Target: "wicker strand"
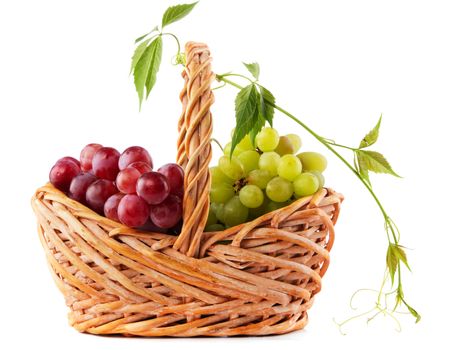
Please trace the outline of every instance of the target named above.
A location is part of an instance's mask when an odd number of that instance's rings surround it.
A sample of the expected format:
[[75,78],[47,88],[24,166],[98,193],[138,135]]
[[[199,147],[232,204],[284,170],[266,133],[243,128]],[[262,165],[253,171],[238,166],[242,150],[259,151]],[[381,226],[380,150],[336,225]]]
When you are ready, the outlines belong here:
[[183,208],[183,225],[182,230],[173,247],[190,256],[198,257],[201,237],[208,216],[209,204],[210,172],[208,168],[211,158],[211,149],[210,140],[212,132],[212,120],[210,108],[214,101],[211,85],[214,75],[211,70],[211,60],[208,47],[204,44],[189,42],[186,46],[186,69],[183,74],[185,85],[181,94],[181,99],[183,106],[182,116],[179,122],[178,163],[185,168],[185,174]]

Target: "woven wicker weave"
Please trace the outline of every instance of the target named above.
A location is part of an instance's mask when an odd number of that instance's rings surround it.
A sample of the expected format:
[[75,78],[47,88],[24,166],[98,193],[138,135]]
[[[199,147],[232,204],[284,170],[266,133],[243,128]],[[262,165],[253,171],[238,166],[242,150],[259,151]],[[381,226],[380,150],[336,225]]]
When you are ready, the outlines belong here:
[[209,50],[205,44],[187,43],[186,48],[187,65],[184,72],[185,86],[181,94],[183,112],[179,122],[178,163],[185,168],[185,186],[182,233],[178,236],[137,231],[100,216],[81,204],[72,200],[49,184],[38,189],[32,200],[32,206],[37,217],[39,237],[56,284],[63,294],[69,309],[69,322],[76,330],[96,334],[116,334],[146,336],[219,336],[281,334],[303,328],[308,321],[307,312],[321,288],[321,279],[329,266],[329,253],[334,241],[334,227],[343,197],[330,189],[322,189],[312,196],[301,198],[288,206],[262,216],[253,221],[218,232],[203,232],[208,213],[210,178],[208,167],[211,157],[210,139],[212,130],[210,107],[214,100],[210,85],[215,76],[211,71]]

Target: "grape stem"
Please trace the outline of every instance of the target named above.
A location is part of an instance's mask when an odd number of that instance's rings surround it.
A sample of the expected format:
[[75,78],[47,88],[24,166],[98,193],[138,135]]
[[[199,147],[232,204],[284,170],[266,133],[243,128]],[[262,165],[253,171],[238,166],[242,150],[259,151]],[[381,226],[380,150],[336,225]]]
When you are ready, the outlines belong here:
[[224,151],[224,150],[222,146],[218,140],[214,138],[211,138],[211,141],[217,144],[219,148],[220,148],[223,153]]
[[170,36],[174,38],[177,44],[177,54],[178,56],[181,52],[181,46],[179,41],[176,35],[173,34],[168,32],[160,32],[161,37],[162,36],[166,36],[164,35]]

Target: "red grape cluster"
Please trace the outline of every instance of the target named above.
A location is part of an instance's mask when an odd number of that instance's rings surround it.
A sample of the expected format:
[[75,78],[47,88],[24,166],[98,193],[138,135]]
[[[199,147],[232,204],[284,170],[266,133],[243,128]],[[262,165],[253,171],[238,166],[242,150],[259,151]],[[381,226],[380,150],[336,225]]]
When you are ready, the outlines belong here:
[[65,157],[58,160],[51,170],[49,176],[50,181],[55,187],[68,194],[69,197],[85,205],[100,214],[131,227],[163,232],[176,229],[180,224],[182,213],[182,206],[184,175],[183,169],[175,163],[168,163],[154,172],[152,158],[145,148],[137,146],[128,147],[121,155],[116,149],[93,143],[84,147],[80,155],[80,161],[72,157]]

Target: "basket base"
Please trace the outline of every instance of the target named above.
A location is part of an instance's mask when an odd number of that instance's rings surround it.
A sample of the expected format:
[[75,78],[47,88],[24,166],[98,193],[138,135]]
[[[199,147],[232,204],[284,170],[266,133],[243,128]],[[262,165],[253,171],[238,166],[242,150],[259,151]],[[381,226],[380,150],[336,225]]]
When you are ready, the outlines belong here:
[[[216,324],[212,326],[207,326],[200,328],[187,324],[162,327],[135,332],[118,332],[114,328],[110,331],[105,328],[91,328],[87,330],[77,329],[82,333],[87,333],[95,335],[118,335],[128,337],[177,337],[181,338],[190,337],[224,337],[247,336],[266,336],[287,334],[304,328],[308,322],[308,314],[305,312],[299,315],[294,315],[284,321],[284,317],[270,317],[264,320],[253,320],[253,318],[245,316],[237,319]],[[243,322],[247,325],[240,326]],[[182,328],[186,331],[181,332]]]
[[338,216],[342,196],[331,190],[323,189],[313,196],[301,198],[288,206],[262,216],[250,222],[219,232],[205,232],[201,240],[200,258],[189,257],[172,247],[177,237],[159,233],[140,232],[98,215],[79,203],[70,199],[51,185],[47,185],[37,191],[32,200],[32,205],[38,219],[38,233],[56,284],[64,296],[70,310],[68,323],[80,332],[102,335],[119,334],[129,336],[159,337],[166,336],[177,337],[259,335],[283,334],[304,328],[308,320],[307,313],[321,287],[321,280],[328,267],[330,250],[334,240],[334,225]]

